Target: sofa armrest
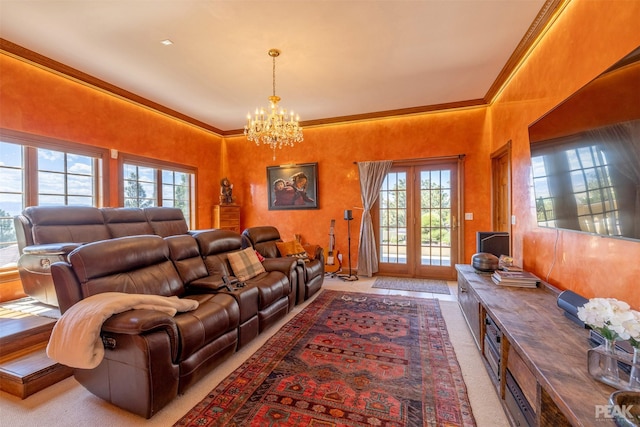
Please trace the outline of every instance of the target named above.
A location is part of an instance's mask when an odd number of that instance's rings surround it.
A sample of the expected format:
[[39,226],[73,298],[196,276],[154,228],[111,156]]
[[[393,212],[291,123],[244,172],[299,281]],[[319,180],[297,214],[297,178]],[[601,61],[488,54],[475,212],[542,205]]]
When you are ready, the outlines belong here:
[[[161,311],[144,309],[134,309],[113,315],[106,320],[102,326],[102,332],[127,335],[140,335],[151,332],[158,331],[165,331],[169,337],[171,345],[171,354],[172,360],[176,360],[178,353],[178,330],[173,317]],[[108,340],[103,338],[106,347],[117,348],[117,343],[110,344]]]
[[238,279],[233,276],[227,276],[226,282],[222,275],[210,275],[195,280],[186,285],[187,292],[190,294],[213,293],[221,291],[227,291],[231,290],[231,286],[238,283]]
[[56,243],[36,245],[26,246],[23,250],[23,254],[30,255],[64,255],[68,254],[72,251],[78,247],[82,246],[82,243],[63,242],[65,243]]
[[279,271],[286,275],[284,276],[290,277],[291,273],[295,270],[296,266],[300,260],[296,258],[292,257],[280,257],[276,258],[265,258],[262,263],[266,271]]
[[316,259],[320,260],[323,265],[325,264],[324,253],[324,249],[320,246],[316,246],[314,259]]

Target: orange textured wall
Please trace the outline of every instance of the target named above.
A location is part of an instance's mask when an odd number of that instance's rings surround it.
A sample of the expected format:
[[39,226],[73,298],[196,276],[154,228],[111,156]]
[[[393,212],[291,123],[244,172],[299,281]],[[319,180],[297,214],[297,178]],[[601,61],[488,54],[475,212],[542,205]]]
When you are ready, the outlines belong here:
[[566,8],[491,108],[493,143],[495,148],[504,140],[511,139],[513,143],[513,212],[517,219],[514,231],[513,245],[515,257],[523,261],[524,266],[563,289],[570,289],[587,297],[612,297],[624,300],[636,308],[640,308],[640,292],[637,287],[640,274],[640,243],[610,238],[596,237],[581,233],[538,228],[535,222],[535,212],[530,183],[530,162],[528,126],[627,54],[640,45],[640,33],[637,29],[637,19],[640,15],[640,2],[626,1],[619,2],[609,1],[572,1]]
[[[286,239],[299,232],[306,241],[327,245],[330,219],[336,218],[337,249],[346,250],[346,222],[342,219],[344,209],[354,210],[352,251],[357,252],[356,244],[361,215],[358,176],[354,161],[393,160],[465,154],[464,211],[474,213],[474,221],[464,221],[464,261],[468,262],[475,249],[475,231],[490,228],[490,153],[512,140],[512,207],[517,220],[513,228],[514,256],[527,267],[562,288],[572,289],[586,296],[608,296],[623,299],[640,309],[640,296],[635,283],[639,276],[640,243],[537,228],[530,189],[529,125],[640,44],[637,19],[640,14],[640,1],[571,1],[491,107],[462,110],[305,129],[305,141],[292,149],[277,151],[276,161],[267,147],[256,147],[241,137],[222,138],[0,54],[0,127],[43,135],[191,165],[198,167],[198,229],[211,226],[211,206],[217,202],[220,178],[227,175],[234,184],[234,195],[242,207],[242,227],[269,224],[277,225]],[[271,165],[318,162],[320,209],[299,211],[269,211],[267,207],[266,167]],[[117,177],[114,173],[109,179],[111,201],[117,200]],[[110,159],[112,172],[117,163]]]
[[[200,201],[197,214],[197,228],[211,228],[211,194],[218,195],[220,168],[219,157],[221,138],[217,136],[163,115],[99,91],[5,55],[0,55],[0,127],[73,142],[80,143],[197,167],[199,178],[197,185],[198,197]],[[108,205],[116,206],[118,202],[117,160],[109,159],[111,173],[109,179]]]
[[[352,234],[352,265],[357,266],[357,243],[362,214],[357,161],[397,160],[465,154],[465,180],[466,186],[464,206],[465,212],[475,212],[475,220],[465,223],[465,259],[468,263],[475,248],[475,230],[490,228],[489,203],[488,197],[490,185],[488,157],[489,153],[489,139],[484,132],[487,110],[483,108],[456,111],[304,129],[304,141],[292,148],[276,150],[276,161],[272,160],[272,152],[268,146],[257,147],[243,136],[224,139],[231,171],[229,177],[234,183],[234,194],[242,206],[242,227],[270,224],[276,225],[285,239],[292,238],[295,233],[301,234],[304,241],[328,246],[330,219],[336,219],[336,249],[347,254],[348,243],[346,222],[343,218],[344,209],[353,209]],[[318,162],[319,210],[280,211],[268,209],[268,186],[266,180],[266,167],[275,165]]]
[[594,128],[637,119],[640,118],[640,61],[606,74],[589,83],[535,123],[529,130],[530,142],[542,141],[563,136],[570,135]]

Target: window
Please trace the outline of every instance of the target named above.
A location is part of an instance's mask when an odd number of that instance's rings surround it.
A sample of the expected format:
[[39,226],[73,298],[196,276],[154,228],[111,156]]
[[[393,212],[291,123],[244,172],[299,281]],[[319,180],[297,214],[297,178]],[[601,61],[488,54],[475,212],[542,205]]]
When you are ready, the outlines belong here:
[[138,207],[142,208],[153,206],[178,207],[182,210],[189,227],[193,229],[195,225],[195,216],[193,215],[195,203],[195,185],[196,169],[187,166],[138,157],[124,154],[122,158],[122,189],[121,193],[122,205],[126,207]]
[[98,206],[102,204],[102,179],[103,159],[107,150],[93,148],[58,140],[6,130],[2,130],[0,141],[0,270],[15,268],[19,253],[13,218],[22,212],[25,207],[37,205],[77,205]]
[[7,143],[0,141],[0,260],[0,269],[8,267],[14,266],[17,261],[19,255],[15,230],[13,220],[13,216],[22,211],[23,207],[24,169],[24,163],[22,149],[20,145]]

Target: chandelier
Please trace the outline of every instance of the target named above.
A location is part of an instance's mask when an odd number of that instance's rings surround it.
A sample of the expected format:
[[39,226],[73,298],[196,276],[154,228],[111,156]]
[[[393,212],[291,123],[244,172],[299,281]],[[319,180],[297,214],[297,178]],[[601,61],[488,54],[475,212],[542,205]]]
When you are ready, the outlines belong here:
[[275,95],[276,80],[275,75],[275,59],[282,53],[276,49],[269,49],[268,54],[273,60],[273,95],[268,98],[270,102],[270,109],[267,113],[264,108],[256,109],[253,118],[250,113],[247,116],[247,123],[244,128],[244,133],[249,141],[253,141],[258,145],[262,144],[269,145],[273,151],[273,160],[275,160],[275,152],[276,146],[279,150],[284,146],[293,146],[295,142],[299,142],[303,141],[302,129],[299,125],[299,116],[295,115],[293,111],[287,112],[287,110],[277,106],[281,98]]

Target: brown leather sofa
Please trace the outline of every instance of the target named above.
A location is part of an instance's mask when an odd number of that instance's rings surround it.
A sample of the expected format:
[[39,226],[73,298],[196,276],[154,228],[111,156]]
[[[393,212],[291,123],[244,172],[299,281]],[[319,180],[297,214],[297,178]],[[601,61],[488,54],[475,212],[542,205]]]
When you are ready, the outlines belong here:
[[[313,259],[305,261],[298,260],[298,274],[300,279],[298,282],[297,298],[296,305],[305,301],[321,289],[324,279],[324,253],[322,247],[317,247]],[[272,226],[259,226],[245,229],[242,234],[244,242],[244,246],[251,246],[267,259],[282,259],[276,243],[283,241],[277,228]]]
[[70,253],[67,262],[55,262],[51,268],[62,313],[84,298],[103,292],[117,292],[175,296],[197,300],[200,306],[194,311],[178,313],[174,318],[160,311],[136,309],[111,316],[103,325],[101,334],[105,347],[105,357],[95,369],[74,369],[74,377],[92,393],[117,406],[144,417],[149,418],[200,378],[235,352],[237,346],[240,310],[235,298],[225,293],[189,292],[169,256],[169,244],[159,236],[148,235],[117,238],[91,243],[79,247]]
[[235,232],[223,230],[208,230],[186,235],[175,235],[164,238],[152,235],[122,237],[90,243],[74,249],[68,256],[68,262],[55,262],[51,269],[62,314],[83,299],[101,292],[117,292],[171,296],[194,299],[201,305],[194,311],[178,314],[172,317],[157,311],[135,309],[112,316],[103,325],[101,334],[105,348],[105,357],[98,367],[91,369],[74,369],[75,378],[95,395],[133,413],[149,418],[179,394],[264,330],[286,315],[295,297],[288,278],[296,273],[297,260],[285,259],[265,265],[266,271],[240,285],[235,278],[227,257],[230,252],[241,251],[242,237]]
[[46,304],[59,306],[50,272],[50,264],[59,261],[65,261],[68,254],[74,249],[86,243],[126,236],[155,234],[164,237],[181,234],[187,234],[189,230],[181,210],[177,208],[164,207],[134,208],[99,208],[84,206],[37,206],[26,208],[21,215],[16,216],[14,220],[19,250],[21,255],[18,261],[18,269],[23,287],[26,294]]

